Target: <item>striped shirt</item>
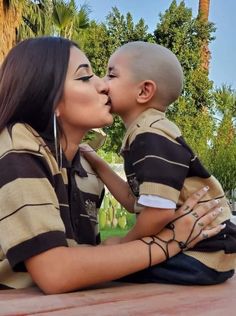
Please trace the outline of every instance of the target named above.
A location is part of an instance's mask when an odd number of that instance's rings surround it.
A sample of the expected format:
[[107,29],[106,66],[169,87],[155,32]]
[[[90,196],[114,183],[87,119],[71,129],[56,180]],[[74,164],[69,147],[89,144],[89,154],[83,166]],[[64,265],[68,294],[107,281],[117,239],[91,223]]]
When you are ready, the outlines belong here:
[[54,143],[42,137],[27,125],[18,123],[2,131],[0,135],[0,170],[1,174],[0,181],[0,287],[21,288],[31,285],[32,281],[25,268],[24,261],[29,258],[52,248],[60,246],[77,246],[81,244],[97,245],[100,241],[100,236],[98,228],[97,211],[100,206],[104,191],[103,184],[97,177],[86,160],[79,156],[79,151],[70,164],[63,156],[62,166],[60,170],[53,154]]
[[152,108],[143,112],[129,127],[124,138],[121,151],[124,158],[124,164],[127,180],[134,195],[138,198],[142,195],[157,195],[163,198],[171,200],[180,206],[191,194],[204,186],[209,186],[210,189],[201,201],[202,202],[214,199],[220,199],[224,211],[213,224],[222,222],[226,222],[226,228],[216,236],[203,241],[196,245],[194,249],[185,253],[192,256],[208,266],[219,271],[226,271],[234,268],[236,264],[236,226],[230,222],[231,212],[223,190],[220,184],[204,167],[183,138],[180,131],[177,126],[166,118],[164,113]]

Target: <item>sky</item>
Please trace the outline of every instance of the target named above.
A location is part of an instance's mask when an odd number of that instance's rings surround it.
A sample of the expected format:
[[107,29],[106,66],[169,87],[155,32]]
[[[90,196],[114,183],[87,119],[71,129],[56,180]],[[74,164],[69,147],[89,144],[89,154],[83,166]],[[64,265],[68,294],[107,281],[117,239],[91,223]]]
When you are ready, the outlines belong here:
[[[219,87],[223,84],[231,85],[232,88],[236,90],[236,58],[235,54],[236,48],[236,18],[235,14],[236,10],[236,0],[210,0],[210,8],[209,21],[213,22],[217,29],[214,35],[216,38],[210,45],[211,57],[209,73],[210,79],[214,81],[215,87]],[[91,9],[90,18],[95,20],[98,22],[105,22],[106,15],[111,11],[112,7],[116,6],[122,14],[131,13],[133,18],[134,22],[138,22],[140,18],[144,19],[149,28],[148,32],[153,33],[154,30],[159,19],[159,13],[164,13],[166,9],[168,9],[172,1],[173,0],[87,0],[85,1],[77,0],[78,5],[85,3],[87,3]],[[187,7],[192,9],[193,16],[197,16],[198,6],[198,0],[184,0]],[[180,4],[180,0],[176,1]]]

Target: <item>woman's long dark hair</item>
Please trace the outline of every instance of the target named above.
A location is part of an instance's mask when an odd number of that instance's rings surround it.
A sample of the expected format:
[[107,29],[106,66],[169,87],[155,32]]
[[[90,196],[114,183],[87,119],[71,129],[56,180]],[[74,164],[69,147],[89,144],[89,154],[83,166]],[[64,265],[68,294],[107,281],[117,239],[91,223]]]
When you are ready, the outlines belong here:
[[40,133],[46,131],[51,134],[52,130],[52,121],[55,108],[62,96],[63,90],[68,64],[70,53],[70,47],[77,46],[73,41],[58,37],[40,37],[25,40],[20,43],[11,50],[6,57],[0,69],[0,131],[9,124],[17,122],[22,122],[28,124]]

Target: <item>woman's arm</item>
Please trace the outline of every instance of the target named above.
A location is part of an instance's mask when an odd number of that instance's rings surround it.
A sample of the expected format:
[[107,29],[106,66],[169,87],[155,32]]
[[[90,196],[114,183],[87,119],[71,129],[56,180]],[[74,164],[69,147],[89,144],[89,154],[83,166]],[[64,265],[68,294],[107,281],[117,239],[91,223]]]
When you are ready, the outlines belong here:
[[87,144],[82,144],[84,145],[80,145],[80,151],[91,166],[101,179],[111,193],[120,204],[126,209],[131,212],[135,211],[134,210],[134,205],[135,199],[133,195],[127,182],[122,179],[119,175],[117,175],[105,161],[97,155],[95,151]]
[[[207,191],[203,189],[190,197],[176,213],[176,217],[180,217],[175,222],[175,241],[169,241],[167,246],[165,242],[160,241],[162,248],[158,246],[147,245],[150,241],[150,237],[128,243],[110,246],[99,246],[95,247],[87,246],[76,247],[72,248],[68,247],[58,247],[44,252],[29,259],[25,263],[27,269],[35,283],[47,294],[58,293],[62,293],[79,289],[95,284],[112,280],[119,278],[143,269],[149,266],[151,255],[151,264],[154,265],[166,260],[166,254],[162,249],[168,248],[170,258],[181,251],[178,241],[184,244],[186,240],[193,241],[188,244],[188,247],[192,247],[199,241],[207,237],[210,237],[218,233],[223,228],[220,225],[207,231],[206,226],[216,218],[220,211],[211,209],[218,205],[215,201],[208,202],[194,208],[194,212],[199,215],[199,219],[192,215],[191,210]],[[168,240],[173,237],[171,229],[163,229],[157,236],[164,240]]]

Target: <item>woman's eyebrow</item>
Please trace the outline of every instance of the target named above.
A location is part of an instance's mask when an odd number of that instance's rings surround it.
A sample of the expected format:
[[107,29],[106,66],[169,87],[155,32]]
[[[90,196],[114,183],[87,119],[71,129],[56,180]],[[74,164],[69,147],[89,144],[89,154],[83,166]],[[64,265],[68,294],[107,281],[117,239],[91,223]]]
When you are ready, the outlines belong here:
[[80,64],[77,68],[74,73],[75,74],[79,69],[84,67],[85,68],[89,68],[89,65],[87,64]]

